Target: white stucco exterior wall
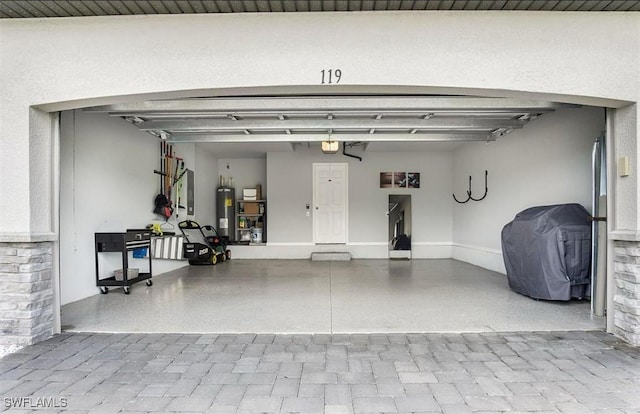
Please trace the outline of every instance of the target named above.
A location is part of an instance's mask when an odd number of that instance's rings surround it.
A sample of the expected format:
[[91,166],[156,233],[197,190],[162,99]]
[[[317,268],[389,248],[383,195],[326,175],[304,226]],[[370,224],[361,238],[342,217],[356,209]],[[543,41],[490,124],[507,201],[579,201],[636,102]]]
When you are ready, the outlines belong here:
[[[640,196],[638,176],[638,168],[640,145],[638,132],[634,132],[634,126],[638,126],[638,105],[634,104],[616,110],[614,117],[614,128],[613,132],[615,140],[613,151],[613,159],[616,165],[612,165],[612,174],[615,184],[615,213],[613,227],[616,231],[617,237],[630,240],[640,240]],[[617,162],[622,157],[629,157],[632,172],[629,176],[621,177],[617,169]],[[640,78],[640,67],[638,67],[639,73]]]

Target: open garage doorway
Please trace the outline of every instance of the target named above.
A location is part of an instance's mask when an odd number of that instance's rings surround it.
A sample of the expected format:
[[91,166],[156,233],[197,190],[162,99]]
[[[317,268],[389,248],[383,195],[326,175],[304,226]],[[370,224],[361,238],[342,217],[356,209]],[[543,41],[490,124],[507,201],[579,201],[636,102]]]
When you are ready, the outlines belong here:
[[[537,205],[580,203],[591,212],[591,145],[605,128],[604,109],[526,100],[451,96],[303,96],[295,98],[254,95],[110,105],[62,112],[61,155],[61,266],[62,324],[71,330],[158,332],[369,332],[602,329],[605,321],[592,316],[589,301],[561,303],[537,301],[509,291],[500,250],[500,230],[522,209]],[[153,258],[154,286],[135,285],[128,296],[116,290],[102,296],[95,285],[93,239],[95,232],[119,232],[158,223],[173,237],[179,220],[189,217],[203,224],[218,223],[215,195],[221,177],[234,179],[238,201],[244,190],[261,186],[269,238],[260,245],[231,245],[233,260],[213,266],[188,266],[180,259]],[[349,262],[312,263],[307,259],[314,250],[312,177],[314,163],[348,163],[348,241],[342,246],[354,259]],[[158,192],[158,145],[163,140],[170,143],[194,175],[195,208],[192,216],[177,209],[179,216],[166,220],[155,217],[153,201]],[[406,189],[411,197],[411,262],[389,262],[389,223],[386,209],[392,189],[380,187],[380,173],[398,171],[420,174],[420,186]],[[456,203],[453,194],[482,194],[487,187],[487,198],[463,204]],[[331,155],[321,152],[322,140],[340,140],[343,150]],[[318,110],[319,103],[333,109]],[[193,119],[184,119],[187,108]],[[300,107],[307,102],[313,111]]]

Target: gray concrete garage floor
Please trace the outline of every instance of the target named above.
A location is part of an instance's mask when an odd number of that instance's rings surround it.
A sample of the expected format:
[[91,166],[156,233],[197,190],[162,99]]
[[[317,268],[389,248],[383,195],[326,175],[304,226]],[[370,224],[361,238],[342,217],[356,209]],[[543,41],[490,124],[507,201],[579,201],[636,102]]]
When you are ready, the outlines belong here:
[[[574,332],[435,334],[320,334],[316,335],[228,334],[98,334],[66,333],[39,344],[25,348],[0,360],[0,411],[45,413],[62,411],[81,413],[153,412],[270,413],[399,413],[422,412],[454,414],[473,413],[640,413],[640,350],[628,347],[604,332]],[[46,404],[50,409],[36,409]]]
[[356,260],[349,262],[314,262],[307,260],[233,260],[213,266],[193,266],[155,277],[153,287],[147,287],[142,283],[133,285],[131,295],[124,295],[122,289],[114,289],[107,295],[98,295],[64,306],[62,310],[62,324],[68,331],[101,332],[201,333],[336,333],[477,332],[575,330],[604,329],[604,319],[590,317],[590,305],[587,301],[557,302],[537,301],[510,291],[504,275],[454,260],[414,260],[410,261]]

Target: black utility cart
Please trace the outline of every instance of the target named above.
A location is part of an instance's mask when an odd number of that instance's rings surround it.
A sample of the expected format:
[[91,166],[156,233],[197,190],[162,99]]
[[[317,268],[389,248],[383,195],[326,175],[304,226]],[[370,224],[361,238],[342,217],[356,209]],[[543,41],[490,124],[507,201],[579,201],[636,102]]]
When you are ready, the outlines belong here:
[[[145,248],[149,249],[151,244],[151,231],[147,229],[129,229],[122,233],[95,233],[95,251],[96,283],[103,295],[109,293],[109,287],[123,287],[124,293],[129,295],[132,284],[146,280],[146,286],[152,286],[152,279],[151,254],[148,254],[148,272],[139,272],[135,277],[129,278],[129,252],[139,249]],[[117,252],[121,253],[122,260],[121,277],[113,276],[101,279],[100,278],[98,259],[99,253],[108,253],[111,252]]]

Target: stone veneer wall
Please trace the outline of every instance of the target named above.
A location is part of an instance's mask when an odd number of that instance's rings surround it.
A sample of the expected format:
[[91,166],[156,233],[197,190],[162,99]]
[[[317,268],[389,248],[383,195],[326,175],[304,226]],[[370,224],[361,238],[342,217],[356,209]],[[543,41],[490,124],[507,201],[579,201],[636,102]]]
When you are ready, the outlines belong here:
[[616,290],[614,300],[615,304],[614,317],[615,329],[614,333],[633,345],[640,346],[640,242],[615,241],[615,274]]
[[0,243],[0,345],[31,345],[52,336],[53,322],[52,248],[51,242],[34,242],[32,243]]

